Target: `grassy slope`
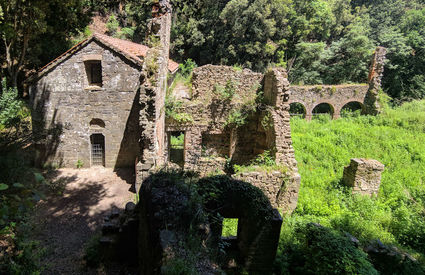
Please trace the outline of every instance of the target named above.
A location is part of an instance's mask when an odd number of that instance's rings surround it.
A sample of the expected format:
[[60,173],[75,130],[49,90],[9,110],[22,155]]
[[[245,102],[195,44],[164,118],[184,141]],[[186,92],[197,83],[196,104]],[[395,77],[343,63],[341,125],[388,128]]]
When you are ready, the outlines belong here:
[[[308,222],[319,222],[323,225],[346,231],[363,241],[378,238],[384,242],[397,244],[406,248],[418,256],[425,253],[425,100],[406,104],[396,109],[387,109],[384,114],[377,117],[364,116],[332,120],[320,118],[309,122],[296,118],[291,121],[292,134],[296,157],[302,180],[297,211],[292,216],[286,218],[281,241],[281,249],[293,242],[297,242],[293,233],[300,224]],[[377,159],[387,167],[383,173],[379,197],[375,199],[351,195],[349,190],[341,186],[340,182],[344,168],[353,157]]]

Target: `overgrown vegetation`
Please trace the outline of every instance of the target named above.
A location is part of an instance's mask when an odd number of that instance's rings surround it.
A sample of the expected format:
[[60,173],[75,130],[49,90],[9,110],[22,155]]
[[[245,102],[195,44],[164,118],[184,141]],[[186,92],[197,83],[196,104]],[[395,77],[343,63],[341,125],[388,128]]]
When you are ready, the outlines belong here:
[[[341,232],[347,232],[359,239],[362,244],[375,239],[379,239],[386,244],[393,244],[405,249],[417,258],[424,266],[425,242],[425,185],[425,143],[421,142],[425,139],[425,101],[415,101],[394,109],[387,108],[385,113],[376,117],[368,116],[356,116],[333,120],[322,118],[310,122],[294,117],[291,121],[292,134],[298,166],[302,181],[297,209],[293,215],[286,217],[281,237],[279,257],[287,266],[282,269],[289,268],[291,248],[294,244],[301,245],[307,241],[306,237],[295,233],[308,223],[314,222]],[[379,197],[375,199],[351,194],[351,191],[341,185],[343,169],[353,157],[361,157],[379,160],[386,166],[383,173]],[[310,248],[303,247],[302,253],[306,253]]]

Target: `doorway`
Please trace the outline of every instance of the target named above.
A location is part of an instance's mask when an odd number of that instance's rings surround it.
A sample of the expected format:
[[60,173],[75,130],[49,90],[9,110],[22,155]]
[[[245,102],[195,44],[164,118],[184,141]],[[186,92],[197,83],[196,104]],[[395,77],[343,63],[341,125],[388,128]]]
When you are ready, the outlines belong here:
[[105,166],[105,137],[101,134],[93,134],[90,136],[91,144],[91,166]]

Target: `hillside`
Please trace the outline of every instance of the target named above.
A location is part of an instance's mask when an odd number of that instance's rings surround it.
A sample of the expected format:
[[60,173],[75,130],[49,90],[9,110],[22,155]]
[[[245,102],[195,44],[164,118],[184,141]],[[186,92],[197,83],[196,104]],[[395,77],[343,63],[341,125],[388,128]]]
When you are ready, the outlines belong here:
[[[385,113],[376,117],[365,116],[349,117],[331,121],[328,117],[319,117],[310,122],[294,117],[291,122],[294,147],[302,182],[297,210],[291,217],[287,216],[281,238],[281,249],[288,253],[288,248],[304,240],[297,232],[307,223],[314,222],[341,232],[347,232],[359,239],[363,245],[376,238],[387,244],[394,244],[409,251],[423,262],[425,251],[425,125],[425,101],[415,101],[394,109],[386,109]],[[377,159],[385,165],[378,198],[371,198],[354,195],[340,184],[344,167],[349,164],[350,159],[356,157]]]

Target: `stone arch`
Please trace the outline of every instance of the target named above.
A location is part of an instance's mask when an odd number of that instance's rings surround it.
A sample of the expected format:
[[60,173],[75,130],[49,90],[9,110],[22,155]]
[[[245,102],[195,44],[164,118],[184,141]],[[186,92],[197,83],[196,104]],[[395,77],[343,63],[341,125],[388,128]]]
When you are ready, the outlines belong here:
[[93,118],[90,122],[90,124],[89,122],[90,127],[95,128],[105,128],[105,122],[101,119],[97,118]]
[[350,100],[340,105],[342,106],[340,109],[338,113],[343,114],[348,112],[349,113],[356,112],[354,111],[360,110],[363,115],[365,111],[365,107],[363,103],[357,100]]
[[324,114],[330,114],[332,118],[335,118],[335,109],[333,105],[327,102],[320,102],[313,107],[311,112],[312,116]]
[[306,108],[304,104],[300,102],[294,102],[290,103],[290,108],[289,112],[291,116],[301,116],[304,118],[305,118],[307,113]]

